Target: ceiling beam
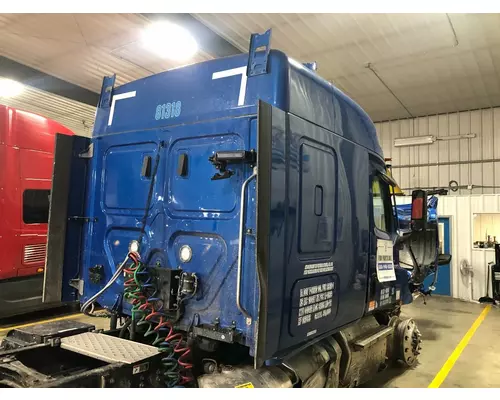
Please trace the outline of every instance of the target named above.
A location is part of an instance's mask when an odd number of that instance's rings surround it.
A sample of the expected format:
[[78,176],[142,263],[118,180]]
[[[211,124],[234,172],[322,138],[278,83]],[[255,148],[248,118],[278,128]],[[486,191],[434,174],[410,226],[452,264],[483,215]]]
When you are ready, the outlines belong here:
[[8,78],[40,90],[67,98],[76,101],[93,106],[97,106],[99,99],[99,94],[40,71],[12,60],[6,57],[0,56],[0,77]]
[[181,26],[190,32],[202,50],[216,58],[242,54],[242,51],[225,39],[217,34],[190,14],[182,13],[171,14],[163,13],[159,13],[151,14],[141,14],[152,22],[166,20]]

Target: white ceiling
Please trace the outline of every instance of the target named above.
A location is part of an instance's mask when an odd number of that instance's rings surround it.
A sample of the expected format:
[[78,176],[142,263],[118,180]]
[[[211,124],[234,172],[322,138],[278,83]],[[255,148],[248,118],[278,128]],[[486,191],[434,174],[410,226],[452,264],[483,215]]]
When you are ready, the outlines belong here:
[[[319,74],[336,85],[360,104],[375,121],[409,117],[408,113],[390,91],[395,94],[412,115],[425,115],[500,105],[500,14],[358,14],[204,14],[196,16],[212,29],[241,49],[248,48],[250,34],[272,28],[272,46],[303,62],[317,61]],[[384,82],[386,86],[365,66],[371,62],[372,67]]]
[[[500,105],[500,14],[370,14],[196,14],[196,18],[242,51],[248,48],[250,34],[273,28],[272,46],[303,62],[317,61],[319,75],[333,82],[362,106],[374,121],[378,121]],[[100,91],[103,76],[115,73],[120,84],[179,66],[179,64],[160,59],[139,46],[139,33],[149,22],[145,17],[135,14],[0,14],[0,54],[21,63],[96,92]],[[212,58],[209,54],[201,52],[190,62],[198,62]],[[365,66],[370,63],[373,71]]]
[[[100,92],[103,76],[116,73],[118,85],[179,66],[180,64],[160,59],[139,45],[141,31],[149,22],[144,16],[134,14],[0,14],[0,47],[2,55],[39,70],[96,92]],[[199,53],[190,63],[200,62],[209,58],[205,53]]]
[[[77,85],[99,93],[104,76],[116,73],[118,85],[179,66],[178,64],[162,60],[143,49],[138,44],[140,32],[150,22],[143,16],[132,14],[125,15],[115,14],[0,14],[0,55]],[[91,133],[95,115],[95,107],[84,104],[38,90],[29,88],[19,97],[7,99],[0,97],[0,104],[9,105],[40,114],[58,121],[78,134],[87,135]],[[197,62],[209,59],[208,55],[201,53],[191,62]]]

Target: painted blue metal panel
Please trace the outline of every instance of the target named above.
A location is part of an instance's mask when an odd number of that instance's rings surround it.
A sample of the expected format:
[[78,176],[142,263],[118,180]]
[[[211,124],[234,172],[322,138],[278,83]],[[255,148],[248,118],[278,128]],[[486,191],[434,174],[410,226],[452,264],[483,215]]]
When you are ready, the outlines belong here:
[[[279,52],[272,52],[268,61],[272,73],[247,78],[246,73],[248,55],[242,55],[204,62],[165,72],[126,84],[113,90],[114,107],[107,109],[98,109],[94,131],[94,137],[127,131],[148,130],[157,128],[252,114],[256,114],[257,99],[261,99],[282,109],[287,109],[287,82],[288,62],[286,56]],[[176,106],[172,114],[172,105]]]
[[290,84],[289,88],[290,94],[290,112],[313,123],[328,129],[354,142],[383,157],[382,151],[378,141],[375,128],[371,120],[364,110],[346,95],[305,66],[290,59]]
[[[275,356],[293,346],[361,318],[365,310],[370,242],[369,154],[376,158],[383,169],[383,160],[373,124],[359,106],[307,68],[290,60],[282,52],[270,51],[267,74],[246,77],[247,54],[189,66],[145,78],[113,89],[110,105],[98,109],[93,137],[94,148],[89,185],[87,216],[98,219],[86,229],[83,259],[84,302],[103,286],[90,282],[88,269],[95,265],[103,265],[107,282],[125,256],[130,242],[140,236],[150,182],[141,172],[144,156],[160,160],[147,220],[141,254],[148,263],[159,261],[165,266],[196,273],[201,283],[197,297],[188,301],[182,323],[188,326],[197,314],[201,323],[211,324],[217,319],[222,327],[235,326],[253,355],[259,311],[259,293],[256,264],[256,189],[253,181],[245,197],[247,207],[241,292],[243,305],[252,317],[247,320],[236,306],[236,269],[242,182],[253,173],[248,165],[231,166],[235,173],[231,178],[218,181],[209,179],[216,171],[208,159],[216,150],[257,150],[257,107],[259,99],[275,107],[270,140],[272,159],[269,174],[273,184],[269,200],[270,229],[267,233],[272,249],[266,281],[269,286],[266,315],[265,342],[266,354]],[[297,219],[301,209],[300,173],[305,180],[314,180],[324,194],[320,207],[316,201],[305,204],[312,218]],[[121,277],[98,301],[105,307],[113,306],[124,289]],[[179,250],[186,243],[194,250],[191,261],[181,265]],[[181,177],[176,170],[180,154],[187,155],[187,174]],[[307,251],[301,251],[300,231],[324,233],[303,243]],[[304,307],[312,306],[309,320],[304,321]],[[308,274],[312,267],[321,269],[320,273]],[[124,304],[124,312],[130,312],[130,304]]]
[[267,60],[269,73],[247,77],[248,54],[240,55],[196,64],[165,72],[129,83],[113,90],[113,99],[109,108],[98,108],[94,132],[95,137],[118,132],[152,129],[221,118],[234,117],[256,113],[256,104],[259,99],[337,133],[377,154],[382,157],[382,152],[377,139],[375,127],[366,113],[355,102],[311,70],[301,64],[290,59],[280,51],[271,50]]
[[[87,234],[87,243],[84,258],[85,301],[102,286],[89,282],[88,267],[99,264],[105,267],[105,281],[112,276],[118,264],[126,255],[130,241],[138,239],[149,183],[141,177],[142,158],[144,154],[156,155],[158,141],[164,141],[165,147],[160,150],[160,162],[144,238],[143,257],[150,258],[150,264],[160,260],[170,269],[182,266],[178,256],[181,245],[188,244],[193,250],[193,259],[188,263],[182,265],[183,270],[196,273],[203,284],[200,295],[186,305],[185,322],[188,326],[195,313],[199,314],[201,323],[212,323],[218,317],[222,326],[231,326],[232,322],[251,339],[253,335],[244,318],[237,309],[234,296],[236,281],[235,269],[238,243],[239,215],[240,190],[242,182],[250,173],[249,166],[234,166],[235,175],[230,179],[219,181],[210,181],[215,169],[207,159],[215,150],[234,150],[249,147],[251,133],[256,128],[250,118],[238,118],[171,128],[167,130],[141,131],[100,137],[95,140],[94,155],[96,173],[91,184],[95,189],[87,213],[98,220]],[[244,299],[244,306],[256,317],[256,273],[254,268],[245,268],[242,291],[248,294]],[[175,154],[180,147],[185,150],[191,163],[187,179],[180,184],[177,172]],[[119,278],[116,284],[99,299],[100,304],[111,307],[123,289],[123,278]],[[252,188],[248,197],[251,211],[255,209]],[[247,248],[247,265],[253,265],[251,249]],[[253,211],[248,216],[249,220],[254,216]],[[126,303],[125,311],[131,307]],[[196,143],[193,150],[190,143]]]
[[[270,210],[269,235],[270,257],[262,262],[267,265],[267,288],[265,332],[258,332],[265,337],[260,339],[265,347],[264,358],[283,357],[292,348],[299,347],[310,339],[335,330],[362,317],[365,310],[369,253],[370,211],[368,153],[364,148],[349,141],[338,135],[295,116],[273,108],[269,142],[272,146],[271,184],[272,188],[267,205],[259,204],[259,213]],[[321,183],[329,194],[325,201],[332,210],[318,217],[315,213],[315,202],[304,201],[304,196],[312,196],[311,190],[303,191],[303,180],[307,180],[315,186]],[[323,225],[327,225],[333,237],[321,235]],[[309,235],[304,252],[303,233]],[[264,236],[264,231],[259,230],[258,235]]]

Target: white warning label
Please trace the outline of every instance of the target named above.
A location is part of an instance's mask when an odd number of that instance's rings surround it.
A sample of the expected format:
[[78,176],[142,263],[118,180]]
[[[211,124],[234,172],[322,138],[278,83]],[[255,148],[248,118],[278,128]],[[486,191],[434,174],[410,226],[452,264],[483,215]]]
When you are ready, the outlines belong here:
[[391,241],[377,239],[377,257],[376,261],[377,277],[380,282],[385,282],[397,280],[396,279],[394,268],[393,257],[393,245]]
[[333,262],[326,262],[328,263],[323,263],[311,264],[305,265],[304,270],[304,275],[309,275],[319,273],[333,272],[334,270]]
[[300,295],[297,326],[303,325],[327,316],[332,313],[334,283],[331,282],[300,289]]
[[385,288],[380,291],[380,306],[384,306],[390,304],[391,304],[392,300],[391,297],[392,299],[391,293],[393,288]]

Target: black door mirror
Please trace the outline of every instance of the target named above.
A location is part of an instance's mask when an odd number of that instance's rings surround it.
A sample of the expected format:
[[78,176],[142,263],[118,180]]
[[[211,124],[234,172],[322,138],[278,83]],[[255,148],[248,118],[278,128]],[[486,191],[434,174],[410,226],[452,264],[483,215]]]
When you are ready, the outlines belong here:
[[447,265],[451,262],[452,256],[449,254],[439,254],[438,257],[438,266]]
[[413,231],[421,231],[426,229],[427,221],[427,193],[422,190],[414,190],[412,193],[411,219],[411,227]]

